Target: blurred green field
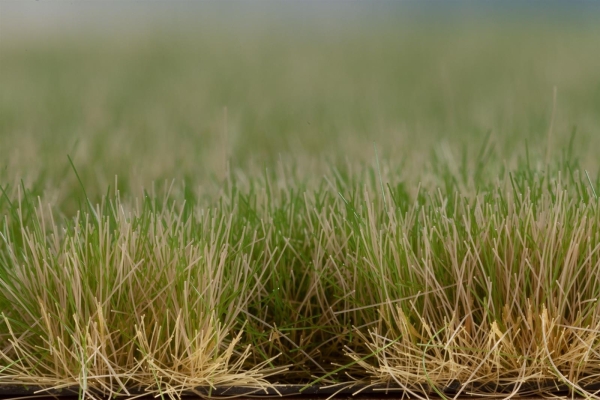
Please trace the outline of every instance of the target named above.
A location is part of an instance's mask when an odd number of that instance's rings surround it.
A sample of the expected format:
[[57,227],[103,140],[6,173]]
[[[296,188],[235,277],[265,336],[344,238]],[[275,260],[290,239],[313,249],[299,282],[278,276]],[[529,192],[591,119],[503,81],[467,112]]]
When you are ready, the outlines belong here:
[[600,29],[595,8],[575,13],[556,5],[552,12],[517,7],[417,6],[412,3],[325,3],[184,5],[161,16],[133,18],[139,10],[134,4],[91,19],[100,8],[74,8],[81,24],[69,29],[28,29],[6,22],[26,12],[4,8],[0,28],[0,174],[2,223],[0,246],[0,384],[81,385],[86,395],[113,394],[134,386],[173,396],[194,386],[243,385],[266,387],[275,383],[343,383],[390,384],[431,394],[458,379],[467,391],[478,392],[483,384],[502,385],[555,379],[581,395],[598,375],[600,316],[600,208]]
[[[68,201],[75,181],[66,156],[73,159],[90,195],[102,194],[118,174],[122,190],[138,190],[164,180],[187,180],[193,187],[224,176],[227,164],[232,172],[275,169],[279,160],[297,165],[301,174],[321,178],[324,164],[373,163],[373,142],[380,148],[380,157],[403,167],[403,178],[417,183],[435,153],[446,152],[459,163],[464,153],[475,154],[489,131],[494,150],[490,164],[500,166],[524,155],[526,144],[535,160],[556,159],[576,129],[574,149],[590,172],[598,171],[600,102],[598,41],[600,31],[591,19],[481,15],[476,18],[423,14],[388,4],[375,11],[356,6],[336,17],[335,7],[314,6],[295,20],[293,7],[276,6],[245,18],[240,10],[227,20],[228,7],[213,7],[210,14],[196,10],[195,17],[143,29],[135,34],[102,32],[21,36],[4,34],[0,44],[0,112],[2,180],[7,183],[21,178],[60,201]],[[550,155],[546,145],[551,124]]]

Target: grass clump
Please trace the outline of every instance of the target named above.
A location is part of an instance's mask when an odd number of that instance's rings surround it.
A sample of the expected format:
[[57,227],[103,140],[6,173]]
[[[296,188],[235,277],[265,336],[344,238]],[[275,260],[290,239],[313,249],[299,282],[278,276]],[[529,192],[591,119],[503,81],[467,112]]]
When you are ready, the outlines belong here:
[[534,195],[541,182],[527,181],[525,194],[514,191],[507,180],[493,193],[466,197],[439,195],[424,205],[415,204],[406,214],[388,213],[377,219],[374,207],[367,207],[367,221],[360,242],[367,251],[355,262],[362,265],[357,293],[369,293],[363,304],[378,304],[377,314],[367,317],[379,323],[360,336],[368,344],[369,352],[361,353],[348,349],[349,355],[369,372],[373,383],[398,386],[410,392],[434,391],[460,382],[457,395],[497,390],[535,393],[549,383],[548,392],[562,384],[579,393],[589,393],[581,388],[596,382],[598,374],[598,328],[600,245],[598,201],[595,197],[581,200],[572,189],[575,184],[558,179]]
[[[128,394],[131,388],[142,388],[150,393],[175,394],[201,386],[211,387],[235,384],[262,387],[269,385],[265,378],[279,370],[267,366],[269,359],[244,369],[250,354],[249,346],[239,343],[244,326],[238,326],[238,316],[252,292],[249,277],[257,271],[240,252],[244,234],[234,243],[231,239],[231,219],[211,211],[191,218],[183,216],[183,209],[161,207],[148,197],[141,205],[128,210],[117,197],[71,218],[57,223],[53,211],[40,203],[34,206],[28,199],[15,204],[19,237],[14,237],[6,224],[2,235],[3,249],[0,282],[3,306],[1,328],[2,383],[58,388],[77,386],[84,392],[101,395]],[[25,210],[35,215],[27,226],[22,220]]]

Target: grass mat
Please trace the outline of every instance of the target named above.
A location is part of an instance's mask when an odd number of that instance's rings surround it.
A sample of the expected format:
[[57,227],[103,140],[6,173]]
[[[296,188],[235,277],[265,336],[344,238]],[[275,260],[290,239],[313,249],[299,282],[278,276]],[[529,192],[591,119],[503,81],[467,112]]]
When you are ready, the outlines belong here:
[[[202,387],[204,396],[241,387],[272,391],[283,385],[401,389],[409,395],[454,397],[488,392],[549,394],[555,389],[595,397],[600,371],[600,113],[600,53],[596,50],[600,31],[587,15],[528,19],[511,14],[468,19],[384,3],[372,9],[359,5],[280,5],[254,9],[252,16],[215,4],[168,15],[180,23],[132,31],[47,34],[5,24],[0,45],[0,212],[0,388],[77,389],[79,396],[127,395],[133,389],[174,398]],[[16,11],[6,7],[3,23]],[[226,23],[214,22],[225,15],[232,18]]]

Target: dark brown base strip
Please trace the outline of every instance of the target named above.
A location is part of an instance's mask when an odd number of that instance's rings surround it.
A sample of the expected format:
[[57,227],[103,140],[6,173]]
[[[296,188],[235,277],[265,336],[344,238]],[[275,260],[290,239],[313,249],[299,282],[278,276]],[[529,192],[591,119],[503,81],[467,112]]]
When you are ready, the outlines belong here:
[[[337,395],[350,396],[357,393],[376,397],[390,395],[394,397],[400,396],[403,391],[399,386],[372,385],[343,383],[338,385],[326,386],[280,385],[264,389],[253,387],[233,386],[212,388],[208,387],[199,387],[192,391],[190,390],[182,392],[180,396],[237,397],[243,397],[247,396],[258,397],[300,396],[326,396]],[[461,391],[461,385],[457,380],[445,387],[437,389],[445,395],[452,396],[460,392],[462,396],[467,396],[471,393],[484,393],[488,395],[496,393],[500,395],[514,392],[516,390],[519,396],[534,396],[543,393],[561,395],[572,393],[567,385],[552,381],[530,382],[519,384],[514,383],[502,385],[493,384],[471,385]],[[81,389],[77,386],[59,389],[45,389],[38,386],[0,385],[0,398],[15,397],[31,397],[43,395],[55,397],[65,397],[78,396]],[[149,392],[140,387],[128,389],[130,395],[134,396],[156,394],[156,391]],[[587,393],[600,392],[600,382],[582,386]],[[438,397],[436,391],[424,384],[418,392]],[[91,390],[101,398],[103,392]],[[122,392],[118,394],[127,395]]]

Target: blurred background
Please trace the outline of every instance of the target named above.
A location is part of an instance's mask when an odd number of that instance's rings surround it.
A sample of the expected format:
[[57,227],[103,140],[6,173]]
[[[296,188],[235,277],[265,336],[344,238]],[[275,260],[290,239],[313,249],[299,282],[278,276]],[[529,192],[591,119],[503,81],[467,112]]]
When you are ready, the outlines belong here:
[[375,143],[386,165],[403,165],[403,173],[416,181],[436,156],[461,164],[479,152],[489,134],[489,165],[513,165],[525,152],[540,165],[557,157],[570,144],[584,166],[596,174],[600,144],[600,2],[520,2],[256,1],[208,2],[59,2],[41,1],[0,2],[0,179],[4,186],[21,181],[49,197],[49,201],[68,201],[70,187],[79,187],[67,157],[71,157],[90,195],[103,194],[118,174],[121,190],[136,192],[164,180],[182,180],[193,186],[218,185],[229,173],[249,176],[284,165],[300,178],[321,177],[327,166],[373,163]]

